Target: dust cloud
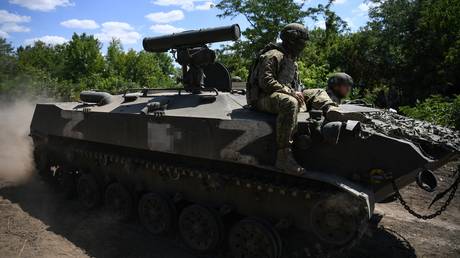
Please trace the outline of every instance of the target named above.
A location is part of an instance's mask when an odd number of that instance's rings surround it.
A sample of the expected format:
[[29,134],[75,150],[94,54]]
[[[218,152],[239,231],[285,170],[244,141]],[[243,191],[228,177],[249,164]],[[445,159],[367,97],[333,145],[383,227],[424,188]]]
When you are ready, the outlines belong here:
[[31,101],[23,100],[5,100],[0,97],[0,183],[11,182],[15,183],[25,181],[32,175],[34,167],[33,158],[32,139],[28,136],[30,124],[35,106]]

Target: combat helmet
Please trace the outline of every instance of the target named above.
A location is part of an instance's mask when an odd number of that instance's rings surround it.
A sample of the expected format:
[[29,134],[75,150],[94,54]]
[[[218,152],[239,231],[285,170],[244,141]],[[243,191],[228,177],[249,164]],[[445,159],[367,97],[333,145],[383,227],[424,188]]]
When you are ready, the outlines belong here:
[[295,56],[298,56],[306,46],[306,41],[309,39],[308,30],[304,25],[297,23],[292,23],[287,25],[282,29],[280,33],[280,37],[283,42],[284,47]]
[[304,41],[308,40],[309,36],[308,35],[308,30],[304,25],[297,23],[290,23],[283,28],[280,33],[280,37],[283,41],[287,41],[290,42],[302,40]]
[[343,84],[351,86],[353,86],[353,80],[351,76],[345,73],[335,73],[328,79],[327,86],[328,84],[328,88],[332,88],[333,86]]

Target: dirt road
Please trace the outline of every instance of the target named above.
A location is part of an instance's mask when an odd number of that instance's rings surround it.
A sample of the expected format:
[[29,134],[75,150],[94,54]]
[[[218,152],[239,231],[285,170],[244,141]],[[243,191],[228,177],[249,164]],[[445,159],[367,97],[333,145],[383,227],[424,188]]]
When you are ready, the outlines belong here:
[[[376,229],[370,231],[368,236],[364,238],[361,244],[353,251],[353,257],[460,257],[460,191],[456,196],[447,210],[440,216],[432,220],[425,221],[416,218],[409,214],[401,205],[398,201],[385,204],[378,204],[375,212],[384,216]],[[413,209],[422,214],[431,214],[443,204],[443,201],[439,201],[432,209],[428,209],[429,204],[437,192],[433,193],[428,193],[422,190],[414,183],[401,191],[403,197]],[[460,162],[456,161],[448,164],[435,172],[438,178],[439,190],[448,188],[453,180],[456,170]]]
[[[91,212],[82,210],[75,200],[67,200],[37,178],[32,178],[28,182],[17,185],[0,180],[0,257],[126,257],[191,258],[196,256],[191,255],[172,239],[151,237],[135,219],[124,223],[115,222],[102,208]],[[379,225],[370,230],[361,243],[347,256],[356,257],[460,257],[460,193],[458,193],[448,210],[441,216],[431,221],[421,221],[411,216],[396,202],[378,205],[376,211],[384,216]],[[422,212],[430,212],[426,208],[433,195],[424,192],[412,185],[403,191],[403,195],[414,208]],[[441,189],[451,182],[454,169],[459,162],[447,164],[440,172]]]

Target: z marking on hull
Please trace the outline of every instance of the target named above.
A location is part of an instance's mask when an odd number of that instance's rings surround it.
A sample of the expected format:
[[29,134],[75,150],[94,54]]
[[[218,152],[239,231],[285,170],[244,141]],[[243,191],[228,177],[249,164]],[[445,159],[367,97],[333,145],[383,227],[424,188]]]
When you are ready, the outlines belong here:
[[65,110],[61,110],[61,118],[69,120],[65,125],[63,128],[63,136],[73,138],[79,139],[83,139],[84,137],[83,133],[75,130],[75,128],[80,122],[84,120],[84,113],[82,112],[77,112]]
[[234,130],[243,131],[243,134],[226,146],[224,148],[220,153],[221,159],[236,161],[248,164],[259,164],[256,158],[252,156],[247,155],[243,155],[239,152],[245,147],[258,139],[271,134],[273,131],[271,127],[268,123],[260,121],[254,122],[255,121],[235,120],[223,120],[219,125],[220,129]]

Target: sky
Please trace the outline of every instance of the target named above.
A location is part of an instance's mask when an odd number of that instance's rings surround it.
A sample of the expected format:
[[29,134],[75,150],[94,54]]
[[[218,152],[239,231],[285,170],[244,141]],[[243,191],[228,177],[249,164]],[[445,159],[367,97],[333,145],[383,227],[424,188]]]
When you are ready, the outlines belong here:
[[[103,43],[104,49],[112,38],[119,38],[125,49],[141,50],[143,37],[174,33],[185,30],[229,25],[237,23],[244,29],[249,25],[242,16],[222,19],[215,16],[220,12],[212,5],[219,0],[174,0],[55,0],[0,0],[0,37],[4,37],[16,47],[31,44],[36,40],[40,40],[50,44],[61,44],[69,40],[74,32],[93,34]],[[365,0],[336,0],[333,9],[343,19],[347,22],[353,31],[364,25],[368,19],[367,12],[369,5]],[[324,21],[318,21],[306,20],[305,23],[310,29],[314,27],[324,27]],[[320,3],[325,3],[325,0],[307,0],[306,7],[316,6]]]

